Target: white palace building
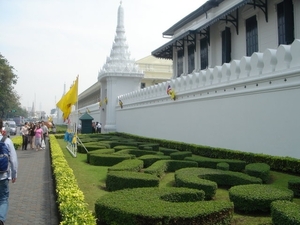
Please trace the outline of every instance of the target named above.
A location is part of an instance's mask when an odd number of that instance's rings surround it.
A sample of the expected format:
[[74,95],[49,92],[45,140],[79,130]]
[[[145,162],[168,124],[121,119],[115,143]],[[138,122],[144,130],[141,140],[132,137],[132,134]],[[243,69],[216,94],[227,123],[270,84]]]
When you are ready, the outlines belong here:
[[[92,86],[79,100],[78,107],[72,114],[73,119],[78,117],[77,111],[85,112],[87,107],[95,121],[101,122],[105,132],[117,131],[142,136],[210,146],[263,154],[300,158],[300,0],[209,0],[162,33],[164,37],[172,38],[169,42],[151,52],[153,57],[172,61],[173,78],[141,89],[141,85],[144,74],[133,60],[131,60],[126,42],[123,18],[123,8],[120,4],[118,11],[118,21],[115,38],[110,55],[98,75],[98,88]],[[176,96],[175,101],[166,92],[169,84]],[[97,96],[102,102],[87,102],[92,95]]]

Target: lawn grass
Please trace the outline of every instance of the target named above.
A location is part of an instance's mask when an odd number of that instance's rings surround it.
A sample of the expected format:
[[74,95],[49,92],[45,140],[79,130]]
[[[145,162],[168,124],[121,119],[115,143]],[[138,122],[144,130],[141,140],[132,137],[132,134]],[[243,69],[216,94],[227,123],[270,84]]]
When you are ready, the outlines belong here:
[[[77,180],[79,187],[83,192],[89,209],[94,213],[94,205],[96,200],[107,193],[105,190],[105,181],[108,167],[98,166],[93,166],[86,163],[86,154],[78,153],[76,159],[71,155],[66,148],[66,143],[61,139],[57,139],[62,149],[66,159],[69,165],[73,170],[75,176]],[[271,218],[269,213],[265,214],[261,214],[257,213],[253,214],[244,214],[234,213],[232,220],[232,225],[271,225],[272,223]],[[286,189],[287,188],[288,180],[296,176],[292,175],[273,171],[271,171],[269,185],[274,187]],[[166,173],[161,179],[159,186],[160,188],[173,186],[175,182],[174,179],[174,173]],[[229,196],[228,192],[226,188],[219,188],[216,193],[214,201],[227,200],[229,201]],[[300,198],[294,198],[293,201],[300,205]]]

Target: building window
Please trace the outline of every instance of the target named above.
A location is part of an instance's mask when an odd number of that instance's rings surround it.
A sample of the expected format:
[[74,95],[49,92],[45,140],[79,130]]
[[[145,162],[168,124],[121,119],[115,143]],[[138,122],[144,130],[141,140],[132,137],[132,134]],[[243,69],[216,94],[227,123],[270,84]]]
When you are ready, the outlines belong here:
[[195,45],[193,44],[191,45],[189,45],[188,48],[188,74],[191,74],[195,68]]
[[204,38],[200,40],[200,54],[201,66],[201,70],[206,69],[208,66],[208,45],[207,38]]
[[247,56],[251,56],[253,53],[258,51],[258,36],[257,23],[256,16],[254,16],[246,20],[246,54]]
[[141,89],[142,89],[146,87],[146,84],[145,83],[141,83]]
[[277,5],[277,10],[278,30],[278,39],[279,45],[282,44],[291,44],[294,40],[294,15],[293,4],[292,0],[284,0],[284,1],[278,4]]
[[223,32],[222,30],[222,64],[225,63],[229,63],[231,60],[231,34],[229,26],[228,28],[227,26]]
[[178,52],[177,67],[177,77],[181,77],[180,76],[183,72],[183,57],[184,53],[183,55],[183,50],[179,50]]

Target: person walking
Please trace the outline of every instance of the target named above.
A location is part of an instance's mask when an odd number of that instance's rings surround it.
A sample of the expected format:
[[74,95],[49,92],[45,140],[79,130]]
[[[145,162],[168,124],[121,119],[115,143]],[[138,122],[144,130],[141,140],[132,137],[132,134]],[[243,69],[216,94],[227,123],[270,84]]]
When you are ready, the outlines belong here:
[[41,129],[43,130],[43,139],[45,142],[47,135],[48,137],[48,131],[49,131],[47,126],[46,125],[44,121],[42,121]]
[[97,127],[96,125],[97,133],[101,133],[101,126],[102,128],[101,123],[97,122]]
[[28,133],[30,148],[33,149],[34,149],[34,141],[35,131],[35,127],[34,123],[30,123],[30,124],[29,128]]
[[24,127],[23,125],[21,129],[22,139],[22,150],[27,150],[28,140],[28,128],[29,128],[27,124],[29,123],[25,122]]
[[37,124],[35,130],[35,147],[36,151],[40,150],[42,146],[40,145],[43,143],[41,143],[43,136],[43,131],[40,126],[40,124]]
[[[0,140],[4,142],[8,149],[9,153],[9,159],[8,170],[5,172],[1,172],[0,175],[0,225],[4,225],[4,223],[6,220],[7,215],[8,211],[9,199],[9,181],[11,180],[12,183],[15,183],[17,178],[17,173],[18,163],[16,151],[14,147],[14,145],[11,139],[7,137],[2,135],[2,132],[0,132]],[[0,119],[0,131],[2,131],[3,125],[3,121],[4,120]]]

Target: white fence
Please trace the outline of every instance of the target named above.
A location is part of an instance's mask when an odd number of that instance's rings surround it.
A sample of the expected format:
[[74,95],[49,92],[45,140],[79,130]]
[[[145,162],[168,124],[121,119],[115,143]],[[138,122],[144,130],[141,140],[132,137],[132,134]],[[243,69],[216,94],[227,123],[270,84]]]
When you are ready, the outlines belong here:
[[[250,57],[244,57],[240,60],[236,60],[204,71],[195,71],[191,74],[174,79],[169,82],[160,84],[119,96],[123,103],[123,108],[117,107],[116,119],[117,131],[150,137],[212,146],[257,153],[300,158],[300,40],[295,40],[292,45],[282,45],[276,49],[268,49],[262,53],[255,53]],[[174,101],[167,95],[166,90],[169,83],[176,94],[177,99]]]

